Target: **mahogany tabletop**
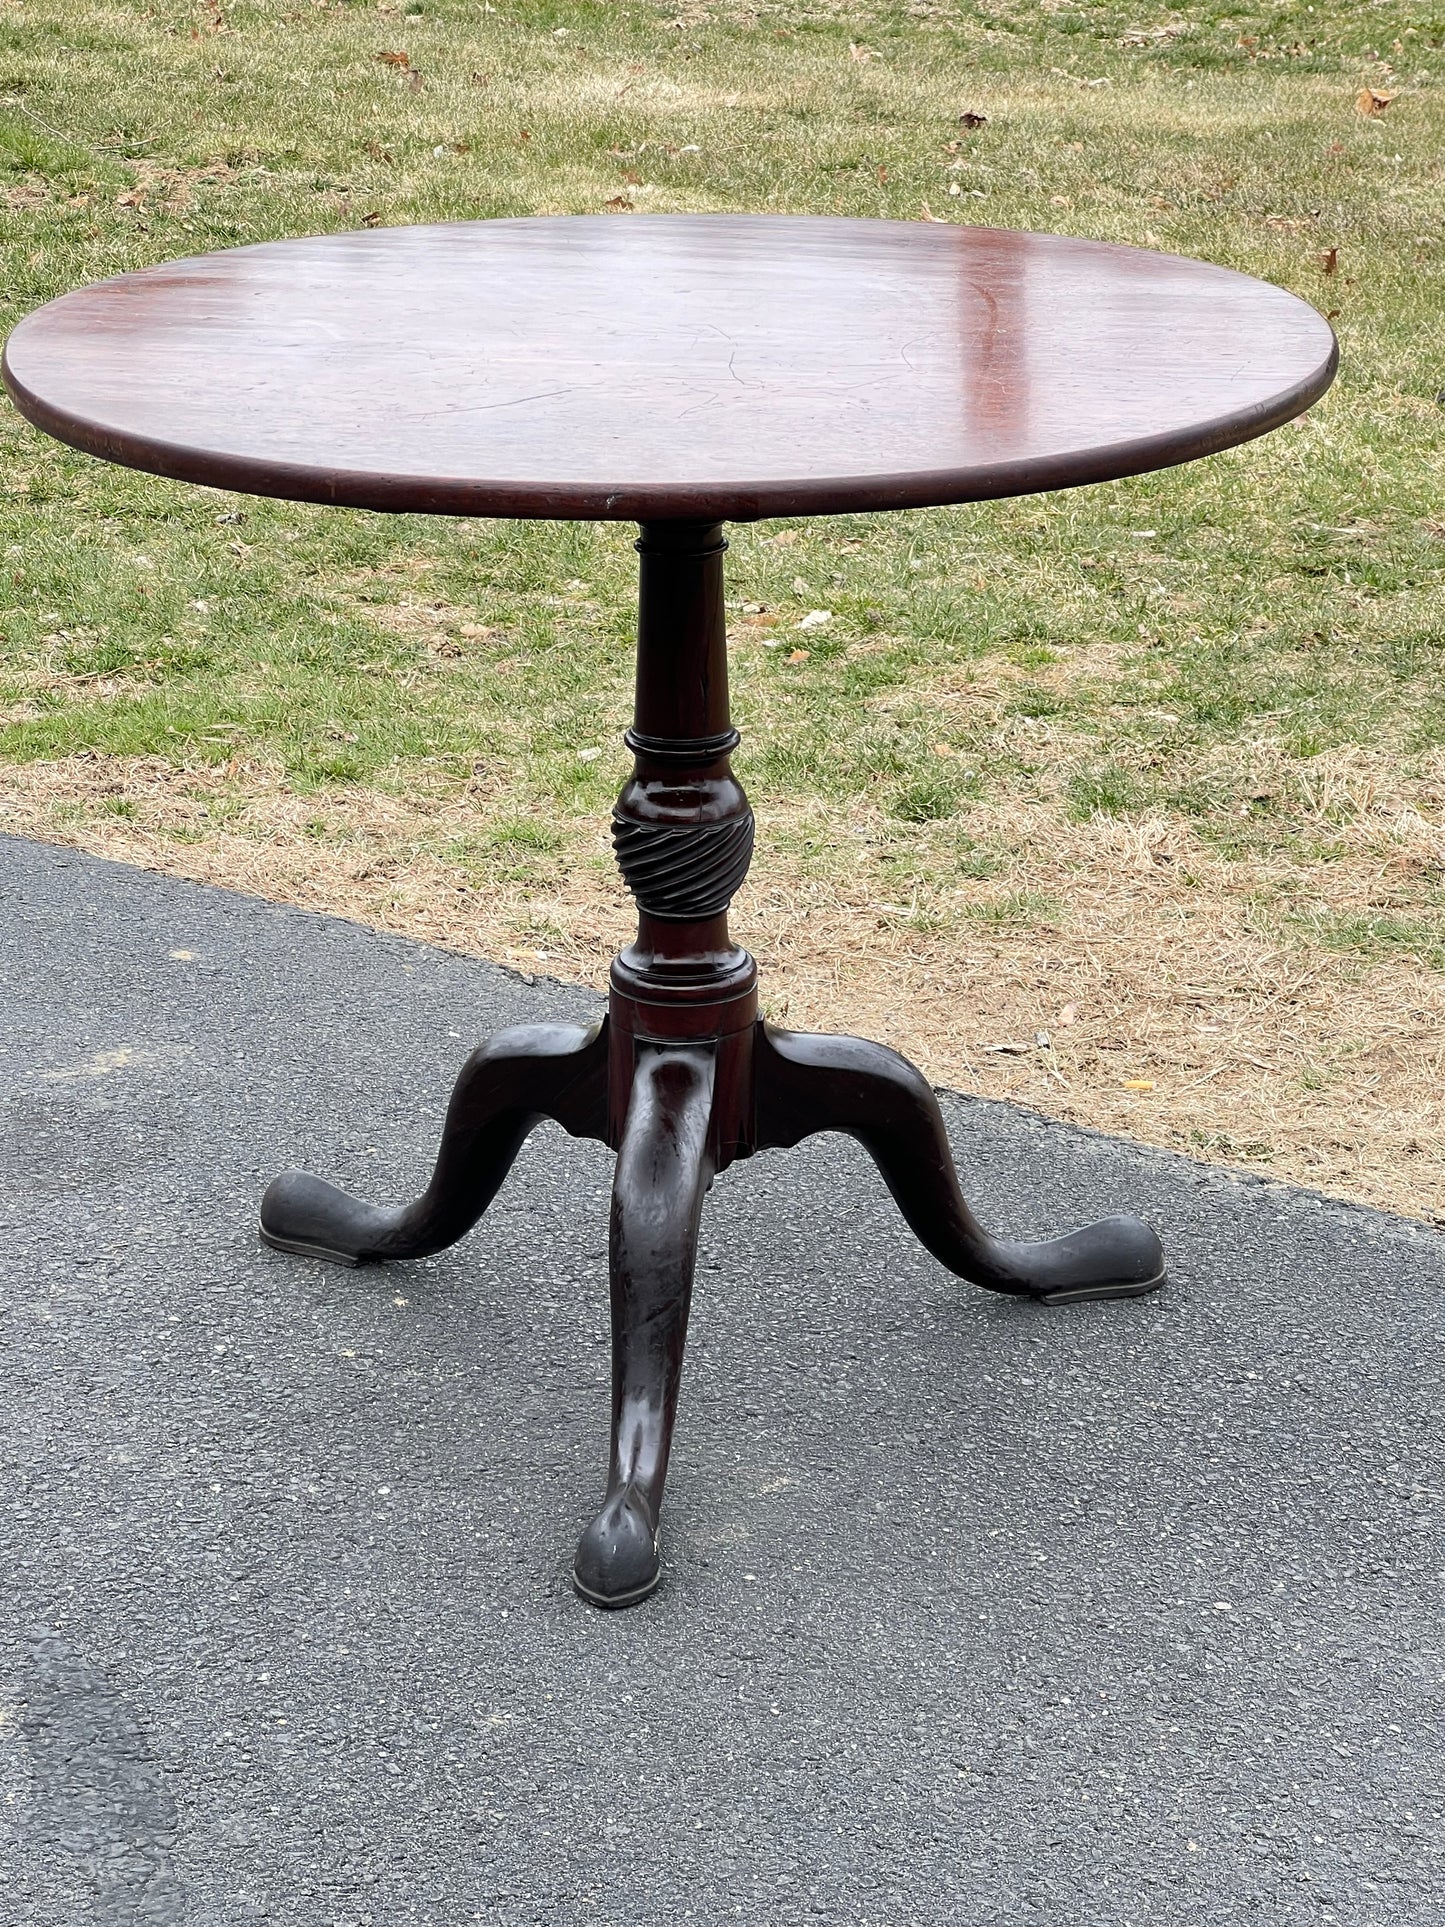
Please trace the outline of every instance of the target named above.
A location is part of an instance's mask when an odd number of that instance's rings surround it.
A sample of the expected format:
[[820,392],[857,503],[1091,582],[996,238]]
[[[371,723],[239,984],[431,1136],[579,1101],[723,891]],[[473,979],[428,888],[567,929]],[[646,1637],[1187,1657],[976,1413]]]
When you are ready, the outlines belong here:
[[5,348],[4,380],[18,407],[36,426],[96,456],[189,481],[262,494],[375,509],[545,518],[720,519],[913,507],[1057,489],[1185,462],[1262,434],[1300,413],[1330,385],[1338,354],[1330,325],[1307,303],[1270,284],[1188,258],[1065,237],[957,225],[791,216],[662,215],[539,218],[386,228],[255,245],[128,273],[60,297],[18,324]]

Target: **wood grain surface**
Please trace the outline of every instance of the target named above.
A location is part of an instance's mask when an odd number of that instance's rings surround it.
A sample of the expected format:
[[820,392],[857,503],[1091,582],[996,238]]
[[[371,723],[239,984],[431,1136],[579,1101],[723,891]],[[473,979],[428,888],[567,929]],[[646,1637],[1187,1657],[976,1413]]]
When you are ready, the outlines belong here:
[[1092,241],[954,225],[785,216],[657,216],[528,219],[380,229],[252,246],[130,273],[61,297],[19,323],[6,345],[4,379],[19,409],[40,428],[101,458],[228,489],[375,509],[550,518],[727,519],[924,506],[1073,486],[1187,461],[1267,432],[1302,411],[1330,384],[1337,356],[1332,330],[1312,307],[1276,287],[1203,262]]

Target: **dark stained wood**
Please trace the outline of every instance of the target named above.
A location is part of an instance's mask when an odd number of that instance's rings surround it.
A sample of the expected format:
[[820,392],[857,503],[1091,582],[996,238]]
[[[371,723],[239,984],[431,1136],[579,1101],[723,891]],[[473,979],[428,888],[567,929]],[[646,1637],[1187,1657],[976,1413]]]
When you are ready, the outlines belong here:
[[868,1150],[905,1218],[921,1242],[950,1270],[982,1288],[1051,1303],[1140,1295],[1159,1289],[1165,1278],[1165,1257],[1157,1234],[1137,1218],[1117,1214],[1058,1238],[1039,1242],[997,1240],[984,1231],[962,1197],[939,1104],[926,1080],[906,1059],[883,1045],[851,1037],[789,1033],[759,1022],[754,1040],[755,1149],[786,1148],[821,1130],[853,1135]]
[[344,1263],[419,1256],[464,1237],[494,1196],[529,1129],[543,1117],[617,1150],[611,1229],[613,1399],[607,1495],[576,1550],[577,1590],[597,1605],[632,1605],[659,1581],[658,1522],[675,1420],[702,1202],[714,1174],[734,1160],[829,1129],[851,1133],[872,1155],[910,1227],[942,1263],[979,1286],[1051,1303],[1142,1294],[1165,1283],[1160,1240],[1139,1219],[1118,1216],[1039,1244],[992,1239],[963,1200],[938,1105],[924,1078],[895,1052],[862,1040],[778,1032],[759,1020],[756,963],[729,935],[727,910],[752,856],[753,815],[731,768],[721,518],[913,506],[1068,486],[1186,460],[1265,432],[1306,407],[1333,377],[1335,339],[1315,311],[1278,289],[1191,261],[1052,237],[953,227],[784,218],[661,217],[461,224],[268,245],[130,275],[61,299],[19,325],[6,348],[5,381],[36,424],[96,454],[197,482],[381,509],[642,520],[634,771],[613,812],[617,859],[640,912],[637,939],[615,959],[605,1024],[521,1026],[484,1044],[461,1072],[427,1192],[400,1210],[366,1204],[303,1172],[277,1178],[262,1203],[262,1235],[282,1249]]
[[260,1206],[261,1237],[274,1247],[349,1265],[420,1257],[452,1245],[473,1228],[504,1181],[526,1136],[545,1118],[557,1122],[573,1136],[604,1139],[607,1132],[608,1042],[605,1023],[586,1027],[563,1024],[522,1025],[493,1035],[468,1059],[453,1090],[433,1175],[424,1195],[406,1207],[388,1209],[355,1199],[305,1172],[286,1172],[270,1183]]
[[1337,353],[1330,326],[1308,305],[1276,287],[1190,259],[1056,236],[957,226],[806,217],[669,215],[516,220],[381,229],[254,246],[131,273],[66,295],[19,323],[5,349],[4,378],[20,410],[45,431],[103,458],[218,487],[375,509],[551,518],[712,519],[910,507],[1054,489],[1183,462],[1264,433],[1302,411],[1329,385]]
[[321,1179],[293,1171],[274,1181],[262,1203],[262,1236],[282,1249],[341,1262],[419,1256],[464,1237],[495,1194],[528,1130],[543,1116],[617,1150],[609,1240],[614,1371],[607,1495],[578,1543],[573,1579],[580,1594],[599,1606],[630,1606],[648,1595],[662,1574],[657,1537],[678,1400],[701,1207],[712,1177],[734,1160],[829,1129],[850,1133],[869,1150],[911,1228],[941,1262],[976,1285],[1045,1302],[1140,1295],[1164,1284],[1164,1258],[1157,1235],[1137,1218],[1117,1216],[1039,1244],[994,1239],[963,1201],[938,1103],[923,1076],[895,1052],[864,1040],[783,1033],[759,1020],[756,963],[729,935],[727,909],[751,854],[752,814],[728,761],[737,737],[729,717],[720,524],[675,520],[644,525],[641,540],[641,609],[632,775],[616,804],[619,862],[639,905],[639,935],[613,962],[608,1018],[597,1030],[550,1024],[504,1032],[475,1054],[457,1082],[431,1183],[415,1205],[389,1210],[353,1198]]

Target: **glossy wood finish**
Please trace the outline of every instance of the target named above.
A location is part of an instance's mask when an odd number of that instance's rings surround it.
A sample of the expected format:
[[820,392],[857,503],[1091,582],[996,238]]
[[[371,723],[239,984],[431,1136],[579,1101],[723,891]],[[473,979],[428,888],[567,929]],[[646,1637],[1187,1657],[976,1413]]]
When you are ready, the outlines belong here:
[[274,1247],[348,1264],[424,1256],[453,1244],[474,1226],[501,1185],[527,1135],[544,1117],[556,1121],[573,1136],[599,1138],[606,1136],[607,1044],[604,1026],[552,1025],[519,1026],[493,1035],[467,1062],[452,1093],[432,1182],[419,1200],[403,1209],[387,1209],[359,1201],[322,1180],[301,1172],[284,1173],[270,1184],[261,1202],[261,1236]]
[[617,1151],[610,1226],[613,1388],[607,1494],[576,1550],[576,1589],[599,1606],[632,1605],[658,1583],[658,1528],[678,1402],[701,1205],[714,1176],[734,1160],[836,1129],[866,1146],[911,1228],[941,1262],[976,1285],[1049,1303],[1146,1293],[1165,1282],[1160,1240],[1138,1219],[1117,1216],[1041,1244],[991,1238],[963,1200],[937,1100],[920,1074],[894,1052],[862,1040],[786,1034],[759,1021],[756,964],[730,937],[727,910],[753,855],[754,818],[731,766],[721,518],[911,506],[1066,486],[1186,460],[1262,433],[1303,409],[1332,379],[1335,340],[1315,311],[1282,291],[1197,262],[1053,237],[954,227],[772,217],[485,222],[336,236],[173,263],[69,295],[21,323],[6,348],[5,380],[33,422],[95,454],[200,482],[372,508],[642,520],[634,770],[613,811],[616,858],[638,906],[638,936],[614,961],[605,1024],[522,1026],[484,1044],[460,1074],[430,1186],[412,1206],[386,1210],[301,1172],[277,1178],[262,1201],[261,1235],[278,1248],[347,1264],[424,1255],[465,1236],[498,1190],[527,1132],[544,1117]]
[[854,1135],[870,1152],[911,1228],[944,1265],[981,1287],[1050,1303],[1143,1294],[1165,1282],[1159,1238],[1138,1219],[1119,1216],[1041,1244],[994,1240],[973,1216],[960,1191],[938,1102],[921,1074],[893,1051],[864,1040],[787,1034],[759,1020],[756,964],[728,933],[727,903],[743,877],[752,845],[752,814],[729,763],[737,738],[729,720],[722,584],[724,541],[718,523],[644,525],[640,550],[641,612],[632,773],[613,818],[620,864],[639,906],[638,938],[614,961],[607,1021],[601,1027],[535,1026],[503,1033],[471,1058],[457,1084],[431,1185],[414,1206],[385,1211],[302,1172],[277,1178],[262,1203],[262,1235],[278,1248],[347,1263],[422,1255],[465,1235],[497,1191],[527,1131],[543,1115],[617,1150],[609,1236],[614,1380],[606,1497],[578,1544],[573,1580],[581,1596],[602,1607],[632,1606],[660,1579],[659,1527],[678,1402],[702,1202],[715,1174],[735,1160],[830,1129]]
[[608,1488],[602,1508],[580,1538],[574,1565],[574,1583],[584,1598],[609,1608],[633,1604],[652,1590],[660,1577],[659,1530],[663,1491],[675,1422],[702,1204],[715,1170],[711,1148],[717,1046],[639,1042],[633,1048],[628,1112],[618,1150],[610,1223],[613,1400]]
[[962,1197],[938,1100],[922,1075],[901,1055],[876,1043],[849,1037],[788,1033],[760,1023],[755,1040],[756,1149],[790,1147],[820,1130],[850,1134],[868,1150],[904,1217],[921,1242],[949,1269],[982,1288],[1054,1304],[1096,1298],[1135,1296],[1160,1288],[1165,1278],[1165,1256],[1156,1233],[1136,1217],[1113,1216],[1059,1238],[1039,1242],[997,1240],[984,1231]]
[[781,216],[665,216],[514,220],[380,229],[254,246],[134,272],[64,296],[19,323],[5,348],[5,380],[19,408],[40,428],[99,456],[194,482],[362,508],[531,517],[703,520],[918,506],[1066,487],[1186,461],[1266,432],[1304,409],[1331,381],[1336,354],[1332,330],[1311,307],[1276,287],[1194,260],[1065,237],[950,225]]

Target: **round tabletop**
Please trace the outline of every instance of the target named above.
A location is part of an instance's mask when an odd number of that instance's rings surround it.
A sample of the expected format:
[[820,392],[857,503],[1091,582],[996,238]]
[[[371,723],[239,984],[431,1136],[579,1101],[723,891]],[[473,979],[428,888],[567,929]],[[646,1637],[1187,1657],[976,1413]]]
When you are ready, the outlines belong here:
[[1272,285],[1192,259],[1058,236],[954,225],[788,216],[663,215],[520,219],[378,229],[251,246],[129,273],[61,297],[19,323],[5,347],[4,379],[18,407],[35,425],[91,454],[173,477],[248,492],[375,509],[545,518],[710,519],[916,507],[1069,487],[1183,462],[1263,434],[1301,412],[1330,384],[1338,355],[1331,327],[1310,305]]

